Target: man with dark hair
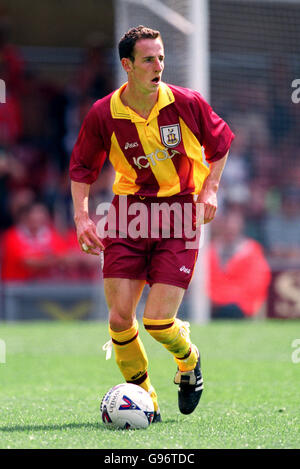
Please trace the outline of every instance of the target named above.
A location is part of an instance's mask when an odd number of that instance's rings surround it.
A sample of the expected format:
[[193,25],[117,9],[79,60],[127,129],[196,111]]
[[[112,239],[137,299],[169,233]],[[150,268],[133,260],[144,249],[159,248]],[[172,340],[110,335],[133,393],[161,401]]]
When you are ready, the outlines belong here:
[[[141,386],[151,395],[155,410],[154,421],[160,421],[161,417],[156,393],[150,382],[147,355],[139,336],[135,312],[146,282],[151,286],[145,307],[143,321],[146,330],[172,354],[178,367],[174,381],[178,386],[178,401],[180,412],[190,414],[197,406],[203,390],[203,382],[198,348],[191,341],[188,325],[176,317],[182,298],[191,280],[199,246],[187,247],[187,235],[175,236],[175,216],[169,219],[170,235],[164,238],[162,230],[155,237],[146,222],[150,221],[153,206],[159,202],[171,210],[175,205],[183,210],[184,216],[190,207],[194,224],[199,225],[202,221],[196,218],[196,202],[203,207],[204,223],[208,223],[214,218],[217,206],[217,191],[230,146],[234,137],[228,125],[215,113],[198,92],[188,89],[163,83],[161,79],[164,66],[164,46],[159,32],[141,26],[130,29],[121,40],[119,46],[121,64],[129,80],[117,90],[94,104],[85,119],[71,157],[70,171],[75,220],[79,242],[83,250],[90,254],[97,255],[104,249],[104,263],[103,267],[104,287],[109,313],[109,330],[118,365],[126,381]],[[112,204],[116,212],[132,214],[138,203],[144,214],[147,236],[135,236],[128,232],[124,235],[124,227],[117,225],[115,234],[100,239],[88,212],[89,186],[96,180],[107,155],[117,174],[112,188],[115,195]],[[204,150],[209,167],[202,163],[202,146]],[[128,228],[131,219],[128,214]]]
[[131,29],[126,33],[124,35],[121,39],[118,46],[120,61],[124,58],[130,58],[134,63],[134,47],[136,43],[140,39],[156,39],[160,37],[160,32],[140,25],[140,26]]

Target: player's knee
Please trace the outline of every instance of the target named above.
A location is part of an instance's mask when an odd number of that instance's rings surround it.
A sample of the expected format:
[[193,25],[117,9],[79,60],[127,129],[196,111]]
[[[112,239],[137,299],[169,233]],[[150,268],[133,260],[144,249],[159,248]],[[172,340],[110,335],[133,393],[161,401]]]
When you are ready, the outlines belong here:
[[112,309],[113,310],[110,310],[109,318],[109,322],[110,328],[114,331],[118,332],[119,331],[124,331],[130,329],[133,325],[135,320],[134,316],[125,312]]

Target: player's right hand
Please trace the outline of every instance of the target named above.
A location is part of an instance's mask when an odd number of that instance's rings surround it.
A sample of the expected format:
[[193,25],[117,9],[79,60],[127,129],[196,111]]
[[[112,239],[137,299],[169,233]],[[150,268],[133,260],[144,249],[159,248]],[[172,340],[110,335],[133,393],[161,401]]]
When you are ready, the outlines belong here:
[[96,230],[96,226],[94,222],[89,218],[82,219],[76,219],[77,238],[81,248],[84,253],[95,255],[100,255],[100,251],[104,250],[104,246],[101,240],[98,236]]

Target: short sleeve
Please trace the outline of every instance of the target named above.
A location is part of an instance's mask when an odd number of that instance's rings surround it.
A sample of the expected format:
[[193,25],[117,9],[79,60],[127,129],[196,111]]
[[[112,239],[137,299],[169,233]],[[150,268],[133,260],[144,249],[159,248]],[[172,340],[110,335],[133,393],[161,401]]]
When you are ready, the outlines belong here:
[[85,118],[82,125],[76,142],[72,152],[69,171],[71,180],[84,183],[91,184],[96,180],[106,158],[106,152],[104,148],[103,139],[99,127],[98,117],[94,105]]
[[197,100],[200,110],[200,126],[201,144],[204,149],[206,161],[209,163],[216,161],[224,157],[228,151],[235,136],[226,122],[214,112],[211,106],[205,101],[201,95],[197,93]]

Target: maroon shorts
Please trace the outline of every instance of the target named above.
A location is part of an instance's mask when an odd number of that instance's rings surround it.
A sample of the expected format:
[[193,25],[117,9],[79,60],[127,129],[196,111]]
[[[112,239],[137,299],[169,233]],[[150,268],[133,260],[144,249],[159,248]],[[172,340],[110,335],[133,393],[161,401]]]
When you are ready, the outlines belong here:
[[198,253],[199,233],[193,236],[196,210],[192,195],[160,198],[144,198],[137,196],[115,196],[112,202],[113,215],[108,214],[108,220],[113,221],[110,225],[106,223],[105,227],[106,233],[102,239],[105,247],[104,254],[103,274],[104,278],[116,278],[139,279],[147,281],[151,287],[155,283],[165,283],[187,289],[192,277]]

